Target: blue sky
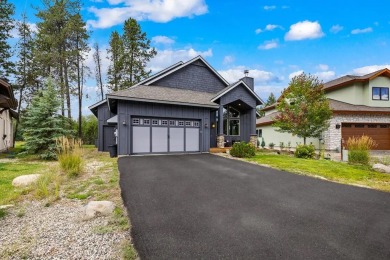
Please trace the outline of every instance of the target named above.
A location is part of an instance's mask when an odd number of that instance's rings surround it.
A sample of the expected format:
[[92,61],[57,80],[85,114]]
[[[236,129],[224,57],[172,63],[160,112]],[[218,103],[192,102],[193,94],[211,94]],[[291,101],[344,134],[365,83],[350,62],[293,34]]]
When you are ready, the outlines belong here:
[[[82,14],[92,32],[91,45],[96,41],[100,44],[104,58],[110,34],[113,30],[122,31],[123,21],[130,17],[137,19],[159,54],[147,65],[155,72],[181,60],[186,61],[198,55],[202,56],[230,82],[242,78],[244,69],[250,69],[249,75],[255,78],[256,92],[265,100],[272,91],[277,97],[288,84],[291,77],[304,72],[316,75],[325,82],[347,74],[361,75],[386,67],[390,68],[390,2],[386,1],[376,4],[370,1],[353,0],[301,1],[283,0],[275,1],[246,0],[240,1],[190,0],[84,0]],[[20,19],[21,13],[25,10],[31,23],[37,22],[31,5],[39,5],[38,1],[24,0],[11,0],[16,6],[15,18]],[[84,113],[89,113],[87,106],[98,101],[94,78],[87,80],[86,91],[89,96],[84,105]],[[87,61],[93,72],[94,66],[91,54]],[[109,61],[103,60],[105,72]]]

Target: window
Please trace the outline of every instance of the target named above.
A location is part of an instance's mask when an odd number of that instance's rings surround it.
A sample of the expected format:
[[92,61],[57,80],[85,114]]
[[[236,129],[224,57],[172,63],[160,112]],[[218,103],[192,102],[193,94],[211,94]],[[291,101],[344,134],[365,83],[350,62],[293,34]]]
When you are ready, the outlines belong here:
[[223,109],[223,133],[226,135],[233,135],[237,136],[240,135],[240,112],[236,109],[230,106],[225,106]]
[[197,121],[194,122],[194,127],[199,127],[200,125],[201,124]]
[[355,128],[364,128],[364,124],[355,124]]
[[258,137],[262,137],[262,129],[256,129],[257,138]]
[[179,121],[178,125],[180,126],[184,126],[184,121]]
[[143,122],[144,125],[150,125],[150,119],[144,119]]
[[192,126],[192,122],[190,121],[186,121],[185,124],[187,126]]
[[161,125],[166,126],[168,125],[168,120],[161,120]]
[[389,125],[380,125],[380,128],[389,128]]
[[383,87],[373,87],[372,90],[372,99],[375,100],[383,100],[388,101],[389,99],[389,88]]
[[152,121],[152,125],[158,125],[158,120],[157,119],[153,119]]
[[175,120],[170,120],[169,123],[170,126],[175,126]]
[[377,125],[375,124],[368,124],[368,128],[377,128]]
[[140,124],[140,119],[136,118],[133,118],[132,121],[133,125],[137,125]]

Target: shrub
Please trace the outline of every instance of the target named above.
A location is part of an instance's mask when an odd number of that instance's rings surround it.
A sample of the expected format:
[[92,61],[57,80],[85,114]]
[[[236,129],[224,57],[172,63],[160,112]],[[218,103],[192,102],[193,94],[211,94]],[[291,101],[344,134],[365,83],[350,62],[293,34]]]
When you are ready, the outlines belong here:
[[261,146],[264,150],[264,148],[266,145],[263,137],[262,139]]
[[315,148],[314,146],[310,144],[311,145],[298,145],[294,153],[295,157],[300,158],[310,159],[314,158],[315,154]]
[[288,151],[292,150],[291,149],[291,142],[290,140],[287,144]]
[[275,144],[271,142],[269,145],[269,148],[272,149],[274,148]]
[[282,151],[285,147],[284,142],[280,142],[280,148]]
[[56,141],[58,152],[58,158],[61,169],[70,177],[74,177],[79,175],[82,170],[82,147],[81,149],[82,144],[81,140],[77,139],[68,138],[64,136],[63,137],[57,138]]
[[252,157],[255,155],[255,148],[252,144],[244,142],[236,142],[230,151],[230,153],[232,156],[241,158]]
[[370,160],[370,156],[369,151],[373,148],[377,146],[376,142],[370,137],[364,135],[360,137],[355,137],[349,138],[347,141],[348,153],[348,162],[353,163],[363,164],[367,165],[368,164]]

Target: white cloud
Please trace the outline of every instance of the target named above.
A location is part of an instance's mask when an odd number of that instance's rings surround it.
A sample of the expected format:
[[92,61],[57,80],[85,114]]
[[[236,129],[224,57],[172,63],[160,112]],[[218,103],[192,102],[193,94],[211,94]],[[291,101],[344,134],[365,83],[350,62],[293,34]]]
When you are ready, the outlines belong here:
[[258,49],[264,50],[268,50],[276,48],[279,46],[278,41],[278,39],[272,39],[274,40],[266,41],[261,45],[258,46]]
[[269,11],[276,9],[276,5],[275,7],[274,5],[270,6],[267,5],[263,7],[264,10]]
[[[105,81],[110,61],[109,60],[107,57],[108,56],[107,51],[108,46],[104,45],[99,45],[100,56],[101,60],[101,69],[103,80],[104,81]],[[95,50],[91,44],[90,46],[90,50],[87,55],[87,57],[85,61],[85,65],[89,67],[91,71],[91,75],[94,80],[95,78],[95,64],[94,60],[93,55],[95,52]]]
[[[19,38],[20,38],[17,27],[17,24],[11,31],[10,33],[12,38],[18,39]],[[36,23],[33,23],[27,22],[28,26],[29,26],[32,33],[36,33],[38,30]],[[16,24],[22,21],[16,21],[15,25]]]
[[225,56],[223,60],[223,64],[226,65],[234,62],[235,58],[233,56],[229,55],[228,55],[226,56]]
[[330,32],[335,34],[341,31],[341,29],[342,31],[344,27],[337,24],[338,25],[334,25],[330,28]]
[[355,75],[363,75],[371,73],[385,68],[390,69],[390,64],[385,64],[383,65],[373,65],[361,67],[353,69],[352,74]]
[[366,27],[368,28],[361,29],[357,28],[359,29],[355,29],[351,31],[351,34],[358,34],[369,33],[373,31],[372,27]]
[[152,38],[152,42],[157,43],[155,44],[160,44],[169,45],[174,43],[175,41],[173,39],[166,36],[155,36]]
[[302,70],[298,70],[300,71],[296,71],[289,74],[289,78],[290,80],[296,76],[298,76],[302,74],[303,73],[305,72]]
[[307,20],[305,21],[299,22],[290,26],[290,29],[285,36],[285,40],[289,41],[293,41],[309,39],[313,39],[320,38],[324,36],[324,33],[322,32],[321,25],[317,22],[319,21],[312,22]]
[[322,71],[326,71],[329,70],[329,66],[325,64],[320,64],[316,66],[316,68]]
[[[280,82],[282,79],[271,72],[255,69],[249,71],[248,77],[253,77],[255,81],[256,84],[263,83],[261,84],[275,83]],[[244,77],[244,73],[245,67],[243,66],[239,66],[231,69],[218,71],[227,81],[231,83],[235,82]]]
[[170,50],[172,49],[161,50],[157,50],[157,55],[149,62],[148,67],[148,68],[152,70],[153,74],[159,71],[180,61],[184,61],[184,62],[193,58],[199,55],[203,57],[210,57],[213,55],[212,50],[213,49],[209,49],[205,51],[198,51],[192,48],[188,48],[190,49]]
[[273,85],[256,85],[255,87],[255,91],[260,97],[264,101],[266,101],[271,93],[273,93],[274,94],[276,99],[280,96],[285,87],[283,84],[283,86]]
[[176,18],[185,17],[191,17],[195,15],[201,15],[208,12],[208,7],[204,0],[188,0],[184,1],[178,0],[150,0],[146,1],[142,0],[111,0],[108,2],[112,5],[123,4],[123,6],[115,7],[97,8],[93,6],[87,10],[97,16],[97,20],[88,20],[87,24],[94,28],[108,28],[122,23],[130,17],[140,21],[148,20],[161,23],[168,22]]
[[283,31],[283,27],[279,25],[272,24],[268,24],[264,29],[259,28],[255,30],[256,34],[257,34],[267,31],[272,31],[278,28],[282,29]]
[[319,77],[317,78],[325,82],[329,81],[335,78],[336,73],[333,71],[323,71],[319,72],[313,73],[315,74],[313,75]]

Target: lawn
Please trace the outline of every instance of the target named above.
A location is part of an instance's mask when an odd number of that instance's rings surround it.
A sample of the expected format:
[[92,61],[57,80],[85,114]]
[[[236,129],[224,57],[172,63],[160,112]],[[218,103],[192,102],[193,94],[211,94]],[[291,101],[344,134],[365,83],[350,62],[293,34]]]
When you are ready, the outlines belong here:
[[328,180],[341,183],[368,187],[388,192],[390,192],[390,175],[376,172],[370,169],[368,166],[352,165],[346,163],[324,160],[301,159],[286,155],[282,155],[265,153],[257,153],[255,157],[246,160],[269,166],[281,170],[304,175],[324,178]]

